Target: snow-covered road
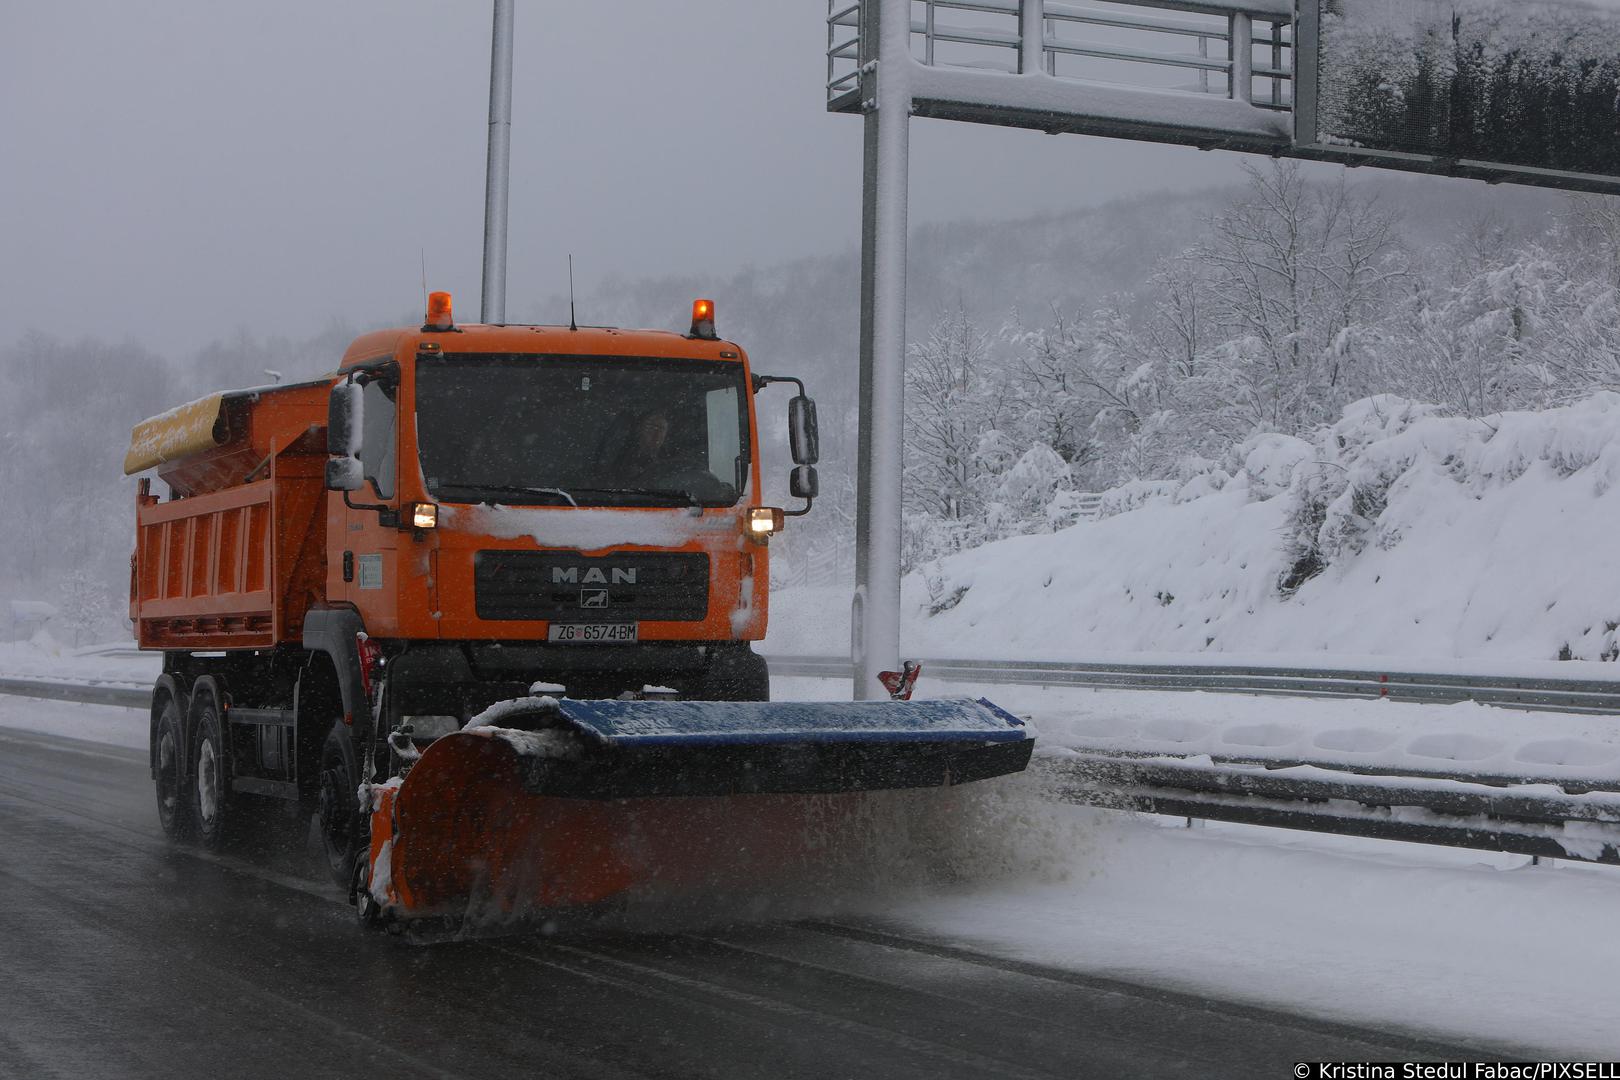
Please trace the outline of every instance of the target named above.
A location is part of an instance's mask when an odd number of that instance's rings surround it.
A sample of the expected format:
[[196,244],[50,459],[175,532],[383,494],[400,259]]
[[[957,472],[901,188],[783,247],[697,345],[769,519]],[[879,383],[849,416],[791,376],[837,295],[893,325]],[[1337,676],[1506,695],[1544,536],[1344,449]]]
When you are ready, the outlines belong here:
[[[1493,1056],[1513,1040],[1446,1040],[1349,1025],[1177,991],[1150,977],[1119,979],[1003,949],[965,948],[954,933],[911,919],[914,902],[893,893],[865,898],[883,918],[863,916],[859,904],[778,894],[766,911],[732,897],[645,918],[633,911],[593,925],[563,924],[554,933],[420,949],[360,932],[332,887],[301,868],[312,862],[289,822],[263,851],[216,856],[166,843],[157,830],[143,751],[16,730],[0,730],[0,932],[8,964],[0,988],[0,1075],[163,1077],[204,1075],[346,1077],[384,1071],[391,1077],[716,1078],[866,1076],[903,1078],[1244,1077],[1287,1074],[1291,1061]],[[6,725],[75,727],[79,735],[142,722],[138,710],[44,704],[16,698],[0,700]],[[992,920],[1015,915],[980,889]]]
[[[1619,1056],[1620,942],[1610,929],[1620,901],[1620,870],[1560,862],[1533,866],[1521,858],[1219,824],[1185,829],[1176,822],[1053,805],[1019,782],[985,789],[972,808],[973,849],[951,866],[958,881],[893,887],[841,900],[846,914],[905,937],[1068,970],[1401,1034],[1466,1042],[1481,1050],[1569,1056]],[[1499,741],[1542,716],[1481,709],[1364,702],[1279,701],[1215,695],[1041,690],[1001,687],[996,699],[1033,716],[1052,738],[1096,722],[1151,724],[1174,718],[1207,732],[1227,730],[1244,717],[1318,740],[1325,730],[1401,730],[1426,712],[1426,730]],[[138,749],[145,746],[144,718],[139,711],[0,698],[0,725]],[[784,678],[775,686],[778,698],[836,698],[844,684]],[[1599,748],[1610,741],[1601,718],[1546,717],[1546,722],[1586,724],[1580,736]]]

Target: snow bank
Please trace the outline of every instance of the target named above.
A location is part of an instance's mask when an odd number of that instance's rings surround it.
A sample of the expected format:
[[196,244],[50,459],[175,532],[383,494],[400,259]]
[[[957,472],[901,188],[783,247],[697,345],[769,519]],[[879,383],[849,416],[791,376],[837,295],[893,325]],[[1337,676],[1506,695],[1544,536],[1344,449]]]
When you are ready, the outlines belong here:
[[1066,708],[1054,709],[1030,698],[1041,750],[1072,749],[1223,758],[1257,758],[1311,762],[1350,770],[1481,775],[1548,780],[1585,779],[1611,784],[1620,769],[1620,729],[1612,717],[1513,710],[1470,703],[1439,705],[1370,700],[1314,701],[1305,709],[1299,700],[1191,693],[1180,696],[1126,691],[1066,700]]
[[1050,535],[1013,538],[957,556],[907,580],[908,651],[934,655],[1070,656],[1122,651],[1350,653],[1408,658],[1614,659],[1620,622],[1620,520],[1620,395],[1604,392],[1566,408],[1474,419],[1442,418],[1430,407],[1387,396],[1357,402],[1312,445],[1277,435],[1246,442],[1229,478],[1203,473],[1173,491],[1131,492],[1135,508]]
[[161,672],[163,654],[156,652],[138,653],[131,642],[76,648],[59,645],[43,632],[30,641],[0,644],[0,677],[55,679],[65,681],[150,687]]
[[43,700],[0,694],[0,731],[15,730],[36,734],[52,735],[87,743],[97,743],[145,753],[149,746],[150,717],[147,710]]
[[[1620,651],[1620,492],[1620,395],[1604,392],[1565,408],[1470,419],[1438,416],[1435,408],[1386,395],[1360,401],[1311,442],[1280,435],[1252,437],[1222,463],[1179,482],[1141,482],[1105,495],[1102,518],[1048,534],[1009,538],[927,565],[904,582],[904,649],[914,655],[1068,659],[1124,653],[1292,655],[1399,657],[1404,667],[1458,659],[1509,661],[1613,659]],[[847,651],[847,594],[778,596],[767,653]]]

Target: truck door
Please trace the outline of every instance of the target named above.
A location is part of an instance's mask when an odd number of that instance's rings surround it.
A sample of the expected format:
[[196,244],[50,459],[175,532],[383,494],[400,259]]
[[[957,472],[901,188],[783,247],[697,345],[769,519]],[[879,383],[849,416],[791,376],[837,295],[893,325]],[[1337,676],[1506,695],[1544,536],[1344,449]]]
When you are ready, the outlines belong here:
[[398,513],[398,378],[373,378],[363,384],[360,458],[366,482],[351,498],[352,506],[341,503],[343,519],[341,565],[345,597],[359,609],[369,632],[386,636],[397,623],[400,580],[398,563],[400,530],[384,524],[376,505]]

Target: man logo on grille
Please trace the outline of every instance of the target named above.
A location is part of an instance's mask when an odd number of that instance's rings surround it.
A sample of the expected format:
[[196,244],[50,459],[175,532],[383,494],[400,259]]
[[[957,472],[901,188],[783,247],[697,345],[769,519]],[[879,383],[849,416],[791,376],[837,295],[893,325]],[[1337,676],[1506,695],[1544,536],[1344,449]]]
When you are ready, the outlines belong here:
[[609,594],[607,589],[582,589],[580,593],[579,606],[584,609],[606,609],[609,605]]
[[[585,569],[582,578],[579,566],[563,567],[552,567],[552,584],[609,584],[609,578],[602,568],[590,567]],[[637,584],[638,567],[625,568],[610,568],[611,584]]]

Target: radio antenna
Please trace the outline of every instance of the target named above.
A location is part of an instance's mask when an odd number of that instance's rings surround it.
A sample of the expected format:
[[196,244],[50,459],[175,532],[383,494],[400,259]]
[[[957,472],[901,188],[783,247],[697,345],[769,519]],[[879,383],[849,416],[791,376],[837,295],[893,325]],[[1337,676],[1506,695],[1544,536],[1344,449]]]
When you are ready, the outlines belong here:
[[572,266],[572,256],[570,252],[567,257],[568,261],[569,286],[570,290],[570,331],[577,331],[578,328],[575,316],[575,305],[574,284]]
[[425,247],[420,247],[419,251],[421,262],[422,285],[423,295],[423,310],[426,311],[428,306],[428,288],[425,264]]

